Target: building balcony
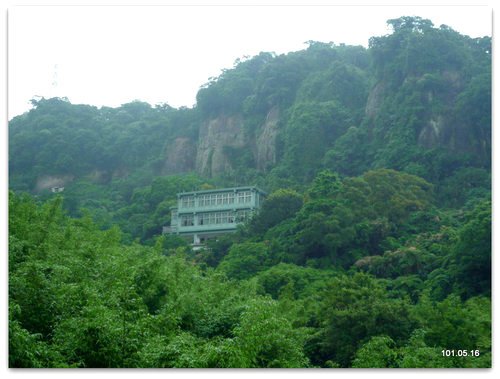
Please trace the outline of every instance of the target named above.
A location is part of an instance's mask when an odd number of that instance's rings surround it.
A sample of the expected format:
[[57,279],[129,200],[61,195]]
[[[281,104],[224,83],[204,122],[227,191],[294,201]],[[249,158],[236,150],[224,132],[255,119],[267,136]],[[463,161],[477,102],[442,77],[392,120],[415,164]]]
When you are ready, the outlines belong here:
[[229,223],[211,224],[203,225],[183,226],[179,226],[177,230],[178,234],[185,234],[200,233],[218,231],[229,231],[236,230],[238,223]]
[[188,207],[184,206],[179,206],[177,209],[178,214],[185,213],[199,213],[215,211],[226,211],[256,208],[255,202],[248,202],[246,203],[219,204],[215,205],[197,206]]

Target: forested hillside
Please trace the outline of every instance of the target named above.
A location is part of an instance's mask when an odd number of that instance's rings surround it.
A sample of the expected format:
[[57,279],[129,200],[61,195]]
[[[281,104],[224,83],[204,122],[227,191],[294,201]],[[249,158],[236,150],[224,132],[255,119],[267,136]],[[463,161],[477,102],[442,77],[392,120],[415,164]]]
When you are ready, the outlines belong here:
[[[178,108],[135,101],[115,108],[71,104],[66,98],[33,99],[33,109],[9,122],[9,361],[11,367],[491,367],[491,38],[473,39],[415,16],[387,21],[393,33],[371,39],[368,47],[309,41],[305,50],[279,55],[265,52],[240,60],[200,88],[194,108]],[[257,185],[270,193],[259,212],[235,233],[209,242],[206,249],[194,252],[181,237],[161,234],[161,227],[168,224],[177,192],[237,185]],[[61,194],[51,193],[51,187],[65,187]]]

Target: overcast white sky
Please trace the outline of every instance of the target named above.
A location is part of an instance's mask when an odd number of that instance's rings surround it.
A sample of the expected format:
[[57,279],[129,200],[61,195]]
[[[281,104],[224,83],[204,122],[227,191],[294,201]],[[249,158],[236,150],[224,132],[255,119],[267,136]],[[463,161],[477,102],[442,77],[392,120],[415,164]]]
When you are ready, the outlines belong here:
[[274,51],[278,54],[303,49],[305,41],[312,40],[367,46],[370,36],[389,34],[385,20],[406,15],[415,15],[430,19],[437,26],[445,24],[462,33],[474,37],[491,35],[492,8],[485,6],[363,6],[232,6],[186,6],[142,7],[138,6],[104,7],[38,7],[18,6],[9,9],[8,49],[9,119],[30,109],[29,100],[36,96],[53,97],[68,97],[71,102],[114,107],[136,99],[155,104],[164,102],[176,107],[194,105],[197,89],[212,76],[217,76],[223,68],[231,68],[236,58],[246,55],[252,56],[262,51]]

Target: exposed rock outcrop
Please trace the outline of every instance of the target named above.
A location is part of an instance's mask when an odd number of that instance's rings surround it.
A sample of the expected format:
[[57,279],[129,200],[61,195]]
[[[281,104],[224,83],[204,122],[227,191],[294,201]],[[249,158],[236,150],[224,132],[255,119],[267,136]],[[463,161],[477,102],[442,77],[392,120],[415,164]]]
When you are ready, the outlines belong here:
[[192,140],[185,137],[178,137],[166,147],[166,153],[164,165],[161,171],[161,175],[167,175],[191,171],[195,168],[196,147]]
[[256,138],[256,160],[257,170],[266,171],[271,167],[275,165],[277,159],[276,154],[276,140],[278,133],[279,111],[278,107],[273,107],[267,114],[264,124],[259,129],[260,131]]
[[427,148],[431,148],[437,146],[441,141],[444,128],[444,120],[442,116],[437,116],[436,119],[430,119],[427,123],[422,129],[419,135],[418,140],[418,144]]
[[383,102],[385,95],[385,86],[384,82],[379,82],[373,87],[368,96],[365,108],[365,114],[369,119],[373,119],[377,114]]
[[199,137],[196,158],[196,171],[202,175],[210,177],[221,174],[232,169],[230,158],[227,154],[227,148],[240,149],[246,147],[243,125],[243,120],[241,116],[228,116],[222,115],[202,123],[199,133]]

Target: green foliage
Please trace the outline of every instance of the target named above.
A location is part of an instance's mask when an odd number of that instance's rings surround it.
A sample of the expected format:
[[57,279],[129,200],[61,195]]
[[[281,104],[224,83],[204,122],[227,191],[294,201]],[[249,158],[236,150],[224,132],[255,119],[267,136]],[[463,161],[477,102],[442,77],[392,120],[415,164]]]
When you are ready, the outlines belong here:
[[[393,29],[393,33],[387,36],[371,38],[369,43],[375,68],[380,75],[391,75],[396,79],[403,80],[406,76],[422,74],[422,70],[431,70],[446,66],[450,69],[460,69],[467,61],[463,47],[468,42],[466,38],[446,26],[438,29],[434,27],[431,21],[417,17],[406,17],[391,20],[387,22]],[[421,49],[425,46],[425,50]],[[398,75],[394,75],[396,71]]]
[[416,329],[406,345],[399,350],[400,357],[399,360],[399,367],[404,368],[448,368],[457,367],[458,365],[451,359],[442,355],[441,348],[439,347],[428,346],[425,341],[426,332],[422,329]]
[[241,354],[237,358],[239,362],[234,366],[239,367],[253,367],[284,368],[303,367],[307,366],[307,359],[304,355],[302,349],[306,335],[304,331],[291,328],[290,321],[281,315],[278,308],[275,303],[269,300],[260,300],[249,303],[241,318],[241,323],[235,330],[235,335],[236,345],[240,350]]
[[51,349],[49,345],[44,341],[39,333],[32,334],[22,327],[18,319],[20,307],[11,301],[9,305],[9,367],[24,368],[62,367],[68,367],[63,358],[57,350]]
[[207,248],[201,250],[196,254],[195,259],[196,262],[201,265],[206,265],[210,267],[217,267],[221,260],[227,255],[230,248],[237,240],[235,239],[233,234],[227,234],[214,239],[209,239],[206,244]]
[[355,368],[389,368],[396,367],[395,363],[397,356],[396,352],[393,350],[394,342],[390,337],[384,336],[374,336],[356,352],[356,357],[353,362],[352,367]]
[[221,262],[218,268],[232,278],[239,279],[246,279],[252,276],[275,263],[268,246],[264,243],[245,242],[240,244],[233,244],[228,253]]
[[313,73],[305,79],[297,95],[297,101],[309,101],[313,100],[319,102],[334,100],[338,102],[348,109],[353,110],[361,110],[364,106],[368,92],[368,82],[366,72],[352,65],[343,62],[335,61],[329,69]]
[[314,296],[317,291],[325,285],[327,279],[333,276],[333,272],[294,265],[292,264],[280,263],[262,272],[257,275],[257,282],[261,287],[263,292],[270,295],[276,299],[286,295],[292,295],[292,298],[304,298],[310,296]]
[[351,176],[359,175],[369,167],[370,157],[368,156],[369,152],[365,148],[361,148],[367,141],[367,131],[361,128],[353,126],[350,126],[335,142],[332,147],[325,154],[323,160],[323,164],[326,168],[344,175]]
[[443,181],[438,189],[440,203],[446,206],[455,208],[464,206],[469,202],[477,201],[491,196],[491,175],[486,169],[468,167],[459,169],[452,175],[448,177]]
[[[307,41],[307,49],[283,55],[264,53],[236,60],[235,65],[201,87],[196,107],[175,109],[165,104],[153,107],[146,103],[135,101],[115,109],[73,105],[63,98],[33,100],[34,109],[10,121],[9,151],[17,158],[9,160],[11,187],[17,190],[38,191],[49,176],[63,178],[68,191],[75,193],[67,203],[74,216],[80,207],[92,208],[103,227],[115,222],[105,214],[115,210],[117,191],[127,203],[135,189],[150,185],[155,175],[171,172],[165,167],[180,165],[179,171],[196,170],[195,148],[206,136],[200,131],[207,122],[219,117],[238,116],[243,121],[244,147],[228,144],[221,147],[229,169],[218,178],[223,185],[256,183],[271,190],[285,187],[299,189],[312,180],[321,169],[328,168],[343,175],[356,176],[371,169],[390,168],[419,176],[436,185],[439,201],[453,207],[459,207],[471,198],[485,195],[489,186],[487,177],[470,180],[475,191],[468,191],[469,183],[465,183],[464,192],[457,195],[455,172],[470,169],[491,169],[491,38],[470,39],[443,25],[436,29],[430,20],[406,16],[388,21],[393,33],[370,39],[370,48],[314,41]],[[275,156],[260,173],[255,146],[271,109],[280,115],[269,148]],[[119,178],[123,179],[116,191],[98,194],[99,205],[89,200],[91,207],[77,202],[83,197],[96,198],[93,186],[78,190],[82,179],[97,184],[107,184]],[[131,228],[121,225],[133,238],[150,239],[157,222],[138,217],[133,221],[144,226]],[[194,149],[185,157],[178,152],[179,138]],[[174,155],[179,155],[179,162],[171,162]]]
[[436,346],[448,349],[462,349],[473,350],[480,349],[481,359],[474,359],[462,360],[460,364],[465,366],[480,362],[488,367],[491,363],[491,300],[483,297],[470,298],[465,304],[457,295],[451,295],[441,302],[431,302],[426,295],[420,301],[414,309],[415,316],[426,331],[424,341],[429,346]]
[[[444,214],[422,213],[429,201],[427,184],[411,175],[382,170],[379,175],[390,177],[389,184],[378,179],[375,171],[365,177],[341,179],[330,172],[322,172],[308,190],[301,208],[269,230],[266,242],[249,242],[242,233],[217,241],[211,263],[214,267],[222,257],[217,271],[199,268],[186,260],[186,249],[172,245],[171,237],[159,238],[154,248],[121,245],[122,234],[117,227],[103,232],[87,217],[69,220],[62,211],[62,198],[55,198],[39,207],[29,196],[10,194],[10,344],[10,366],[16,367],[304,367],[308,365],[354,367],[488,367],[491,363],[491,306],[488,297],[472,297],[464,304],[456,294],[440,301],[444,294],[464,288],[457,279],[457,272],[471,273],[471,262],[460,250],[479,247],[476,256],[488,257],[490,228],[491,203],[481,203],[463,219],[449,221]],[[369,262],[368,271],[390,280],[380,281],[364,274],[347,276],[331,271],[278,263],[283,257],[281,233],[298,232],[304,237],[304,216],[311,217],[317,212],[360,221],[353,231],[360,233],[375,227],[378,214],[370,207],[378,207],[395,225],[409,223],[401,231],[415,233],[406,245],[394,239],[377,239],[393,249]],[[482,351],[477,359],[441,359],[440,349],[461,346]],[[468,297],[475,294],[489,295],[487,283],[464,293]],[[135,191],[134,197],[146,205],[152,191]],[[285,191],[278,191],[285,198],[299,199],[298,195]],[[276,300],[262,299],[257,293],[269,294]],[[310,225],[311,233],[324,219]],[[432,298],[420,295],[431,288]],[[351,239],[344,247],[349,249],[356,240]],[[405,193],[404,201],[399,201],[398,193]],[[235,279],[227,282],[222,272]],[[395,209],[382,209],[382,202]],[[487,271],[480,268],[476,272],[482,275]],[[322,241],[320,235],[310,240]]]
[[455,362],[448,357],[443,356],[440,347],[428,347],[424,341],[425,331],[420,329],[416,329],[405,346],[398,348],[395,343],[390,337],[384,336],[378,336],[374,337],[359,349],[353,362],[353,367],[362,368],[378,367],[381,368],[448,368],[455,367]]
[[405,223],[414,212],[427,209],[432,199],[431,185],[420,178],[391,170],[381,169],[368,172],[358,178],[347,178],[341,181],[337,174],[326,171],[320,172],[306,193],[306,201],[296,217],[281,228],[272,229],[265,237],[277,236],[290,261],[299,264],[314,260],[317,265],[325,267],[332,265],[348,267],[361,257],[380,253],[386,239],[400,234],[400,225]]
[[322,356],[339,364],[343,367],[348,367],[362,341],[368,341],[371,336],[386,335],[397,341],[404,340],[408,338],[416,323],[410,312],[410,306],[405,300],[389,298],[383,285],[368,275],[356,273],[353,277],[341,276],[333,279],[326,291],[321,313],[323,321],[321,331],[323,336],[320,351]]
[[[192,125],[193,119],[178,117],[185,111],[174,112],[171,107],[153,108],[148,103],[134,102],[115,109],[107,108],[98,108],[82,105],[73,105],[63,99],[41,99],[35,103],[35,108],[21,117],[14,118],[9,124],[10,133],[9,146],[11,153],[16,159],[10,161],[10,168],[14,179],[18,174],[27,175],[34,179],[48,175],[80,177],[93,173],[98,174],[101,181],[107,182],[121,172],[135,169],[152,170],[148,166],[162,153],[164,141],[179,135],[174,127],[184,126],[186,132]],[[184,125],[179,125],[180,120]]]
[[315,177],[307,193],[312,199],[316,199],[335,196],[341,187],[339,175],[327,170],[323,170]]
[[[353,362],[353,367],[364,368],[380,367],[385,368],[442,368],[465,367],[491,367],[491,361],[488,353],[484,354],[479,349],[479,356],[474,356],[471,350],[467,350],[467,356],[458,356],[458,350],[455,350],[455,356],[449,356],[443,355],[443,348],[436,346],[430,346],[426,344],[425,340],[427,333],[424,329],[416,329],[408,341],[404,346],[398,347],[390,337],[384,336],[378,336],[374,337],[359,349]],[[463,352],[464,348],[459,350]]]
[[252,217],[250,223],[250,227],[253,232],[257,234],[263,234],[269,229],[277,225],[283,221],[294,216],[297,211],[301,208],[303,202],[302,197],[300,194],[293,190],[285,189],[280,189],[267,196],[259,211],[256,216]]
[[[373,88],[373,98],[368,101],[370,116],[368,124],[373,129],[369,137],[363,141],[369,148],[368,158],[374,153],[374,167],[387,167],[414,173],[438,184],[453,174],[455,170],[470,167],[489,168],[491,163],[491,137],[490,102],[491,80],[489,80],[491,60],[487,41],[471,39],[456,32],[445,26],[436,29],[430,21],[415,17],[403,17],[387,22],[393,27],[394,33],[381,37],[374,37],[369,42],[378,84]],[[451,199],[442,197],[443,201],[450,204]],[[470,74],[484,70],[481,75]],[[464,103],[466,97],[470,103]]]
[[368,201],[373,207],[375,212],[379,215],[387,217],[390,222],[399,223],[409,216],[410,212],[424,209],[428,207],[432,198],[431,190],[432,186],[424,180],[415,176],[397,172],[392,170],[382,169],[375,171],[370,171],[364,174],[363,178],[368,184],[372,190],[368,197]]
[[255,78],[266,68],[274,56],[270,53],[260,53],[259,55],[247,60],[236,60],[233,70],[222,70],[222,74],[217,78],[210,78],[210,81],[200,88],[197,94],[197,108],[206,116],[215,116],[221,113],[232,114],[242,111],[245,104],[252,101],[252,96],[255,90]]
[[[70,104],[66,98],[32,100],[34,109],[9,121],[9,186],[18,193],[9,193],[9,367],[399,367],[491,367],[491,37],[473,39],[419,17],[404,17],[387,21],[393,33],[371,39],[369,48],[308,41],[307,49],[281,55],[266,53],[243,58],[199,89],[196,107],[175,109],[165,104],[154,106],[137,101],[114,108]],[[175,235],[160,236],[162,226],[168,225],[179,191],[257,184],[271,193],[251,221],[233,233],[209,241],[205,249],[193,252],[185,239]],[[227,170],[213,179],[193,173],[200,164],[196,146],[231,139],[223,130],[204,130],[213,119],[233,116],[241,121],[243,143],[217,145]],[[479,350],[479,357],[442,357],[442,349]],[[63,194],[52,194],[47,188],[63,183]]]
[[330,101],[326,102],[311,102],[297,103],[290,111],[290,115],[287,127],[284,131],[284,137],[286,148],[284,159],[287,163],[290,173],[303,181],[307,181],[313,178],[316,171],[320,166],[323,157],[327,150],[338,137],[343,134],[352,123],[349,112],[335,101]]
[[[121,236],[118,227],[102,232],[88,218],[70,219],[62,214],[60,198],[39,208],[29,197],[10,194],[11,210],[10,215],[12,246],[12,255],[9,281],[10,303],[10,366],[15,367],[151,367],[219,367],[245,365],[271,365],[300,366],[308,363],[302,352],[303,333],[295,330],[278,315],[273,300],[260,300],[253,287],[227,281],[224,277],[212,271],[203,272],[184,258],[182,248],[167,257],[163,255],[163,240],[159,241],[154,248],[134,244],[130,246],[120,245]],[[250,326],[266,331],[267,319],[257,319],[255,314],[270,308],[280,328],[273,337],[283,336],[278,340],[284,350],[251,350],[249,333],[238,331]],[[258,305],[256,312],[246,307],[253,301]],[[248,362],[240,359],[247,353]],[[23,234],[28,227],[34,232]]]
[[455,264],[454,275],[458,285],[461,289],[461,293],[465,298],[482,294],[489,295],[491,290],[491,201],[484,201],[476,206],[468,215],[466,223],[459,230],[459,239],[452,254]]
[[407,248],[401,248],[394,251],[389,251],[381,255],[366,257],[356,263],[356,267],[365,268],[368,273],[373,274],[377,276],[395,278],[411,275],[422,276],[428,271],[433,262],[436,258],[425,252],[421,251],[414,247]]

